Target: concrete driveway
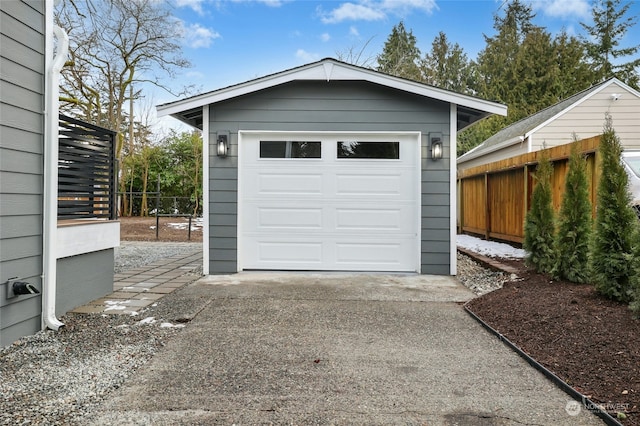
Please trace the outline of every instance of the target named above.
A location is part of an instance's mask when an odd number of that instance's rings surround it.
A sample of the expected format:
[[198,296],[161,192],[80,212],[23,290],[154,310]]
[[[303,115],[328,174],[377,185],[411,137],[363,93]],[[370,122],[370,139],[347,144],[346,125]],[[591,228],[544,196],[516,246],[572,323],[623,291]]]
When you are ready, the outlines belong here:
[[566,408],[571,399],[468,316],[460,305],[474,295],[451,277],[404,275],[242,273],[236,275],[206,277],[163,299],[166,309],[190,323],[101,407],[89,424],[200,424],[368,424],[469,425],[602,425],[601,420],[584,410],[569,416]]

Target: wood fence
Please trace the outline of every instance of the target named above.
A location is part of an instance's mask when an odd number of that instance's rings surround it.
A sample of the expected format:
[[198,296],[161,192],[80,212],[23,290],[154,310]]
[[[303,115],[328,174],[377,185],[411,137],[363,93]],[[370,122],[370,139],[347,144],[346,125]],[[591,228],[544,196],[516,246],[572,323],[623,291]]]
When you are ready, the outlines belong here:
[[[531,196],[535,181],[534,175],[537,164],[544,151],[553,164],[552,187],[554,207],[557,213],[560,207],[565,187],[565,180],[572,143],[517,156],[464,170],[458,173],[458,232],[475,234],[487,238],[522,243],[524,236],[524,220],[531,203]],[[600,140],[600,135],[577,142],[579,151],[586,157],[590,196],[593,214],[595,215],[596,190],[599,173],[597,165],[597,150]]]

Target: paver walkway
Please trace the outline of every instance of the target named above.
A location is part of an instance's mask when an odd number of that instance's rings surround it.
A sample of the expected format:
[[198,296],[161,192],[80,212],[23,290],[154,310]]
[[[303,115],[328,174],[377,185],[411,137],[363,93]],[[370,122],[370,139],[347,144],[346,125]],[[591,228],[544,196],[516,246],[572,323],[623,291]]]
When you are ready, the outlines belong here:
[[199,278],[199,276],[192,273],[202,264],[202,250],[189,254],[183,254],[159,260],[150,264],[123,272],[114,275],[114,292],[111,294],[69,311],[75,313],[90,313],[123,314],[130,315],[154,303],[164,296]]

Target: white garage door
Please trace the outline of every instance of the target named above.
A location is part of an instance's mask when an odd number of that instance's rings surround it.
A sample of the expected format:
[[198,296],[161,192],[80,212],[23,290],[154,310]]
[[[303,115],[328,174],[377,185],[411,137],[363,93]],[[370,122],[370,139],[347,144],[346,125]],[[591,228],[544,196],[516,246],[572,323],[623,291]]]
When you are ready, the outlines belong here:
[[239,195],[239,269],[367,271],[419,271],[420,190],[419,185],[420,155],[418,134],[332,134],[250,133],[240,132]]

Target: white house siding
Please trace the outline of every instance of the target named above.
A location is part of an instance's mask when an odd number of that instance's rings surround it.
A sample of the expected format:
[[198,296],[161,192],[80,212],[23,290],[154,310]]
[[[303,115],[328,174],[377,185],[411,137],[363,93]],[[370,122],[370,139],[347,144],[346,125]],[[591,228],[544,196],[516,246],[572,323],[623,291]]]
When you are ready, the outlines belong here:
[[[605,121],[605,113],[610,112],[614,128],[624,147],[628,149],[640,149],[640,98],[616,84],[612,83],[588,99],[570,109],[547,125],[536,131],[533,137],[532,152],[542,149],[545,144],[547,148],[569,143],[573,141],[573,132],[577,134],[579,140],[602,134]],[[614,93],[623,95],[617,100],[612,99]]]
[[6,283],[9,278],[18,277],[41,289],[42,259],[42,212],[44,127],[43,114],[44,104],[45,2],[0,1],[0,221],[0,347],[5,346],[25,335],[33,333],[41,329],[41,296],[37,295],[7,299]]
[[[423,133],[422,150],[427,153],[428,133],[437,132],[442,135],[444,147],[444,159],[437,161],[422,159],[422,214],[421,273],[448,275],[450,270],[449,203],[449,161],[451,151],[449,145],[449,104],[370,83],[349,81],[295,81],[286,84],[214,104],[209,105],[209,133],[210,149],[209,190],[210,232],[209,245],[210,273],[232,273],[237,271],[238,257],[237,246],[238,130],[286,131],[377,132],[410,131]],[[215,155],[216,136],[219,131],[230,131],[230,156],[223,159]]]

